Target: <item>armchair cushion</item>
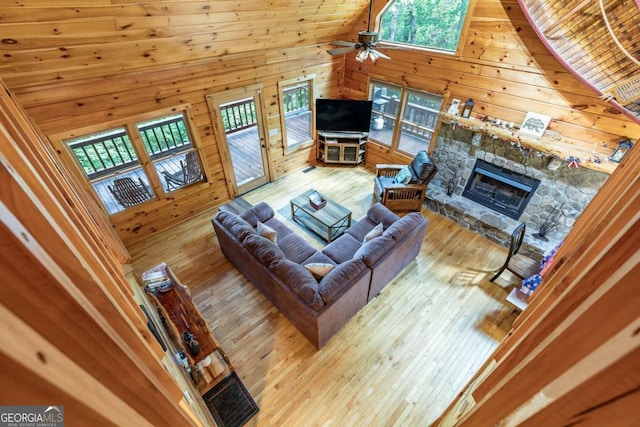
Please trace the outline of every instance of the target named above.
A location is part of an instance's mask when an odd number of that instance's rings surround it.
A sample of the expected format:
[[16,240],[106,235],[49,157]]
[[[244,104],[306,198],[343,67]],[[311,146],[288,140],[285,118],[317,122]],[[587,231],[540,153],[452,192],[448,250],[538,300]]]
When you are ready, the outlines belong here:
[[410,182],[413,178],[411,171],[410,171],[408,165],[407,167],[403,167],[398,173],[393,180],[394,183],[402,184],[406,184]]
[[413,170],[415,182],[422,184],[427,184],[431,179],[437,170],[436,166],[430,158],[426,151],[420,150],[416,155],[411,163],[411,169]]

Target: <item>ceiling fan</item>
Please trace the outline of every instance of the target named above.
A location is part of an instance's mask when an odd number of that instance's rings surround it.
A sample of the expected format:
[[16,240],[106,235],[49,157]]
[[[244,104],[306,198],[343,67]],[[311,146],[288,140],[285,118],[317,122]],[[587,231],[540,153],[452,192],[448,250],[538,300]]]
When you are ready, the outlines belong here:
[[378,43],[378,32],[370,30],[373,0],[370,0],[369,9],[369,14],[366,31],[360,31],[358,34],[358,42],[337,41],[331,42],[332,45],[339,46],[345,46],[340,48],[326,50],[328,53],[335,56],[340,55],[354,51],[359,51],[356,57],[356,61],[363,62],[369,57],[374,63],[378,58],[391,59],[390,57],[384,54],[375,48]]

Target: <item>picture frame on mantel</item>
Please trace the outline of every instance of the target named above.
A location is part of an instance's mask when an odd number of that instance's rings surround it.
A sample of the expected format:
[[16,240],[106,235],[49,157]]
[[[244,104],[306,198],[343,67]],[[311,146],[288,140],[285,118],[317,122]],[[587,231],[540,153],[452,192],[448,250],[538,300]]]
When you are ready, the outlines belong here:
[[528,112],[519,130],[520,134],[531,136],[538,138],[542,136],[546,130],[551,120],[550,116],[545,115],[533,112]]
[[620,142],[617,148],[609,158],[609,160],[616,163],[620,163],[627,153],[633,146],[632,140],[625,140]]

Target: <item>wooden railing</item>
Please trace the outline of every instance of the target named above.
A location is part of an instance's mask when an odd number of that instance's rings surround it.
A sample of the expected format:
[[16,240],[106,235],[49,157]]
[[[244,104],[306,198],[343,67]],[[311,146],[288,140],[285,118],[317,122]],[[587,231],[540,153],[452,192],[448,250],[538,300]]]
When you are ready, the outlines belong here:
[[76,143],[70,144],[70,148],[81,165],[90,180],[104,176],[130,167],[139,163],[126,131],[122,130],[115,133],[111,133],[98,138]]
[[182,116],[178,116],[165,120],[138,127],[138,130],[149,155],[152,160],[179,152],[191,147],[191,141]]
[[225,131],[228,134],[252,127],[257,123],[257,116],[255,108],[255,104],[253,98],[249,98],[235,103],[220,106],[220,110]]
[[439,114],[438,110],[412,103],[407,103],[407,109],[402,119],[398,118],[400,104],[399,99],[382,97],[388,101],[384,106],[384,110],[377,113],[390,120],[398,119],[402,126],[404,132],[420,138],[426,136],[430,137],[437,125]]
[[295,115],[302,112],[306,112],[310,110],[309,101],[309,95],[308,84],[305,82],[304,84],[297,86],[284,89],[282,103],[283,101],[284,111],[287,116],[291,115]]

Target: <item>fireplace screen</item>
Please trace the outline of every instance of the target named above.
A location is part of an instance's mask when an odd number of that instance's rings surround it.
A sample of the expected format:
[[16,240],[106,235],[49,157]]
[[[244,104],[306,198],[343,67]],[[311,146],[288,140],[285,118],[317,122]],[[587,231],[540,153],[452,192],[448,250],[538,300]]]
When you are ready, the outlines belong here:
[[515,219],[519,218],[538,186],[540,181],[536,179],[502,168],[478,159],[475,164],[471,175],[463,192],[463,196]]

